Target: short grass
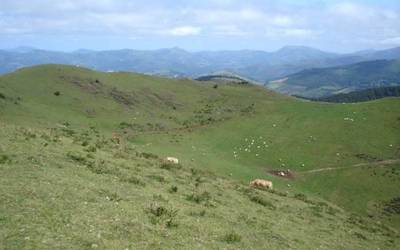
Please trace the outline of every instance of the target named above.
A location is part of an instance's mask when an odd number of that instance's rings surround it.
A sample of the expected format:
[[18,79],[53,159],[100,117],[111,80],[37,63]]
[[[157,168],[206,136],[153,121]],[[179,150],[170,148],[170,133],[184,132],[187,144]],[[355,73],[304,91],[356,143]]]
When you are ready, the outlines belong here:
[[[179,168],[163,168],[163,161],[157,156],[139,151],[131,145],[121,145],[90,130],[83,133],[78,131],[72,136],[59,129],[31,129],[1,124],[1,154],[8,156],[10,160],[0,165],[0,193],[2,201],[0,207],[0,244],[2,249],[158,249],[197,248],[216,249],[227,248],[280,249],[285,248],[308,249],[338,249],[394,248],[399,244],[396,231],[378,223],[374,220],[353,215],[332,204],[302,195],[288,195],[279,191],[271,192],[249,188],[237,181],[216,176],[182,164]],[[82,143],[82,137],[89,142],[85,147]],[[91,145],[96,145],[96,151],[88,150]]]
[[[400,222],[396,209],[387,209],[389,203],[395,208],[400,189],[397,163],[382,166],[378,161],[400,158],[400,100],[395,98],[357,104],[327,104],[302,101],[279,95],[256,86],[222,85],[215,89],[212,83],[167,79],[128,73],[103,73],[63,65],[45,65],[25,69],[0,77],[0,169],[1,173],[0,244],[7,249],[136,248],[232,248],[315,248],[336,249],[395,248]],[[275,193],[246,188],[252,178],[265,178],[274,181]],[[293,180],[272,176],[268,170],[289,170],[293,173]],[[167,156],[179,157],[180,164],[175,167],[160,160]],[[338,168],[330,171],[308,172],[320,168]],[[361,163],[364,167],[353,167]]]

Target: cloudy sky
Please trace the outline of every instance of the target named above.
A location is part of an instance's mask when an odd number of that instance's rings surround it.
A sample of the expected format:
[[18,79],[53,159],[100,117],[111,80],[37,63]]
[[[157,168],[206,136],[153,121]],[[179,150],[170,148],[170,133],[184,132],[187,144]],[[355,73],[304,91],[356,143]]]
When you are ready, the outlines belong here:
[[27,0],[0,0],[0,48],[10,48],[18,46],[31,46],[45,49],[71,51],[80,48],[100,50],[125,48],[142,49],[152,49],[170,47],[179,47],[189,50],[220,50],[255,49],[271,51],[286,45],[301,45],[310,46],[330,51],[347,52],[372,48],[379,49],[400,46],[400,0],[284,0],[280,1],[266,0],[151,0]]

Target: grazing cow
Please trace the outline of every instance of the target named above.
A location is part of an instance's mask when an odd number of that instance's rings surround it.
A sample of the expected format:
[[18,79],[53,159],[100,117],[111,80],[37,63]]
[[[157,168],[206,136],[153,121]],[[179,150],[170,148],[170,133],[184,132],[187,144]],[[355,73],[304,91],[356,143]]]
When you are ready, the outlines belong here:
[[272,189],[273,185],[271,181],[260,179],[256,179],[250,182],[250,184],[251,187],[262,187],[270,189]]
[[166,157],[166,161],[176,164],[180,163],[179,162],[178,158],[172,157]]

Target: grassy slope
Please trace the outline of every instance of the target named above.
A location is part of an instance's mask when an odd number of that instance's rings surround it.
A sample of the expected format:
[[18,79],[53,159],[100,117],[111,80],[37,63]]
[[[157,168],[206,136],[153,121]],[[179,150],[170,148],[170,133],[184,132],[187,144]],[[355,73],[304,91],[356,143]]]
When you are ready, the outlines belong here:
[[[397,244],[394,231],[373,221],[353,216],[332,205],[314,200],[304,200],[260,190],[251,189],[235,181],[191,169],[186,166],[164,167],[159,159],[142,154],[132,145],[119,145],[99,135],[93,130],[78,132],[72,136],[62,130],[28,129],[2,124],[0,132],[2,140],[2,155],[9,155],[9,161],[0,165],[1,176],[0,235],[0,245],[5,249],[89,249],[93,248],[110,249],[142,249],[187,248],[191,247],[212,249],[229,248],[281,249],[286,248],[308,249],[312,248],[331,249],[364,249],[370,247],[394,248]],[[87,153],[88,147],[98,144],[96,152]],[[85,140],[91,146],[81,146]],[[173,186],[177,187],[176,192],[170,191]]]
[[[370,214],[374,221],[392,221],[392,226],[399,226],[398,216],[382,216],[382,202],[398,196],[399,179],[397,174],[382,175],[385,168],[379,168],[377,178],[375,168],[369,167],[367,172],[360,168],[312,173],[304,173],[312,169],[347,166],[376,159],[398,159],[400,140],[398,111],[400,104],[398,98],[351,105],[323,104],[299,101],[274,94],[258,87],[226,85],[214,90],[211,83],[198,83],[182,80],[172,80],[125,73],[106,74],[64,66],[41,66],[22,70],[0,78],[0,91],[7,99],[0,99],[2,132],[0,154],[11,155],[11,163],[1,165],[2,175],[2,195],[8,201],[2,205],[3,240],[11,247],[14,243],[31,245],[20,240],[24,237],[33,237],[35,244],[41,244],[42,234],[48,233],[51,240],[55,237],[51,229],[35,219],[54,220],[61,214],[70,222],[56,221],[48,225],[56,228],[63,223],[80,227],[79,223],[106,228],[108,239],[97,240],[94,233],[84,234],[80,231],[70,234],[67,227],[60,229],[65,241],[73,247],[95,244],[111,247],[130,241],[156,245],[164,237],[172,237],[176,244],[191,244],[190,240],[200,237],[203,241],[211,241],[215,247],[225,247],[223,237],[232,227],[242,238],[238,246],[255,246],[272,236],[269,242],[273,248],[288,246],[316,247],[320,244],[347,244],[344,248],[362,248],[369,245],[373,236],[382,247],[389,240],[380,234],[370,235],[367,228],[361,229],[361,236],[348,233],[342,228],[334,232],[330,228],[325,232],[321,227],[341,228],[325,217],[325,205],[322,217],[301,213],[301,206],[317,206],[263,192],[259,194],[270,203],[278,202],[278,209],[259,208],[249,201],[249,194],[235,191],[245,189],[240,183],[217,177],[213,173],[246,182],[253,177],[271,178],[278,190],[289,192],[290,197],[299,192],[315,197],[320,196],[360,215]],[[123,134],[120,121],[135,126],[125,129],[126,150],[110,145],[88,156],[81,146],[82,136],[71,135],[70,129],[62,126],[67,121],[78,134],[92,125],[109,139],[113,130]],[[171,231],[160,225],[142,219],[152,202],[179,209],[180,225]],[[49,133],[49,128],[64,129],[61,141],[43,149],[40,145],[47,142],[37,138],[27,142],[23,138],[15,141],[14,137],[31,137],[26,127],[38,129],[39,133]],[[174,172],[159,170],[159,160],[142,159],[138,151],[153,152],[161,157],[171,155],[179,157],[184,168]],[[218,204],[208,218],[209,209],[185,201],[190,192],[208,191]],[[51,207],[43,204],[54,198],[53,193],[66,195],[78,204],[90,200],[94,202],[88,211],[80,215],[77,207],[60,198]],[[190,181],[190,168],[211,172],[203,177],[210,183],[203,190],[192,186],[194,181]],[[267,175],[267,170],[288,168],[296,173],[296,180],[286,180]],[[147,185],[136,190],[117,180],[133,174]],[[32,230],[38,235],[26,236],[12,225],[40,225]],[[124,213],[103,197],[117,194],[125,208]],[[347,212],[337,212],[332,219],[344,227],[349,220]],[[76,164],[66,155],[70,151],[84,155],[84,162]],[[125,223],[104,224],[120,212],[126,217]],[[193,219],[189,211],[206,209],[206,219]],[[261,223],[242,223],[239,219],[244,212]],[[88,165],[87,160],[101,166],[101,159],[106,159],[106,170],[82,166]],[[178,198],[167,192],[168,187],[180,182]],[[298,228],[300,218],[313,221],[313,226]],[[270,223],[280,225],[281,221],[265,219],[271,217],[286,217],[284,226],[273,227]],[[123,232],[131,232],[139,229],[146,230],[143,235],[126,236]],[[10,221],[10,215],[30,214],[19,221]],[[256,140],[250,152],[243,152],[244,145],[248,145],[252,139]],[[309,239],[307,235],[313,235],[319,231],[322,242]],[[345,242],[337,242],[333,237],[350,237]],[[35,203],[32,210],[23,199],[28,199]],[[259,229],[255,240],[250,234]],[[194,129],[172,130],[186,126]],[[167,183],[157,184],[163,176]],[[362,154],[368,159],[361,159],[355,154]],[[51,182],[52,189],[46,187],[46,182]],[[341,246],[325,245],[326,249]],[[60,91],[60,96],[53,95],[54,91]],[[346,116],[355,121],[345,121]],[[225,224],[227,218],[235,219]],[[92,133],[87,140],[94,140]],[[81,194],[76,190],[88,190]],[[378,177],[379,189],[375,188]],[[23,127],[17,129],[12,123]],[[231,199],[239,201],[233,205]],[[379,230],[387,230],[382,225]]]

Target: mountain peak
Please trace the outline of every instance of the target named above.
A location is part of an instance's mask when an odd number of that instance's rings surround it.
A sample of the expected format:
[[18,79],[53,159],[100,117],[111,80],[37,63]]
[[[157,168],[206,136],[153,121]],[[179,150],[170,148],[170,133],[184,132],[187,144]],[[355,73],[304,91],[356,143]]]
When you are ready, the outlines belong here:
[[322,52],[321,50],[314,48],[305,46],[289,45],[283,47],[277,51],[278,53],[281,52],[289,52],[302,51],[306,52],[307,51],[315,51]]
[[36,48],[28,46],[20,46],[7,50],[11,52],[22,53],[27,53],[31,52],[38,49],[36,49]]

